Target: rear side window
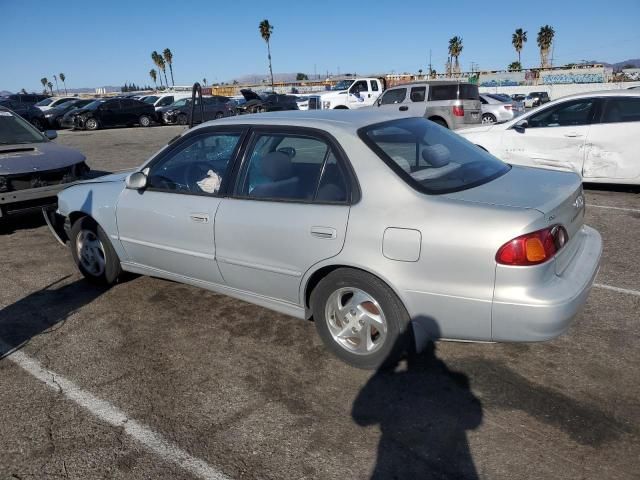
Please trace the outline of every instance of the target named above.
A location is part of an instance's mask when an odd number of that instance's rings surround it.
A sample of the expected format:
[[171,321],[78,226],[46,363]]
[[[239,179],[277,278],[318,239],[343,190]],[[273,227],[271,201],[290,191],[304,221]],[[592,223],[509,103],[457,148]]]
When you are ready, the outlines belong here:
[[423,118],[406,118],[373,125],[360,129],[358,133],[361,139],[406,182],[419,191],[430,194],[440,194],[468,189],[488,182],[506,173],[510,167],[476,146],[468,142],[449,130],[443,128]]
[[406,88],[400,88],[396,89],[389,90],[383,94],[381,101],[381,105],[390,104],[395,104],[403,102],[406,96]]
[[313,136],[277,133],[256,135],[246,164],[239,187],[236,192],[239,196],[267,200],[282,200],[312,202],[346,202],[347,194],[344,176],[329,144],[323,139]]
[[444,85],[431,85],[429,92],[429,100],[433,101],[454,100],[460,99],[461,100],[479,100],[479,93],[477,85],[460,83],[462,84]]
[[379,91],[378,84],[378,82],[374,80],[372,80],[371,83],[371,90],[374,91]]
[[426,88],[427,87],[424,86],[420,87],[412,87],[410,93],[410,100],[413,102],[423,102],[425,99],[426,92]]
[[610,98],[605,101],[604,109],[601,119],[601,123],[612,123],[635,122],[640,122],[640,97],[620,97],[618,98]]

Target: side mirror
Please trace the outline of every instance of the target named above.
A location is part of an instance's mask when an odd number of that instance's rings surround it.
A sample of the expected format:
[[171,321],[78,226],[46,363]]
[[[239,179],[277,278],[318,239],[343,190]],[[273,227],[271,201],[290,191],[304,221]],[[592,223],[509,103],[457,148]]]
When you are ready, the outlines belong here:
[[382,98],[378,98],[376,102],[377,106],[380,107],[381,105]]
[[47,130],[44,132],[46,137],[50,140],[52,140],[56,139],[58,135],[56,131],[54,130]]
[[514,125],[513,129],[519,133],[525,133],[526,128],[529,126],[528,121],[526,120],[521,120]]
[[127,189],[140,190],[144,189],[147,185],[147,177],[145,173],[139,171],[133,173],[129,175],[126,179],[125,185]]

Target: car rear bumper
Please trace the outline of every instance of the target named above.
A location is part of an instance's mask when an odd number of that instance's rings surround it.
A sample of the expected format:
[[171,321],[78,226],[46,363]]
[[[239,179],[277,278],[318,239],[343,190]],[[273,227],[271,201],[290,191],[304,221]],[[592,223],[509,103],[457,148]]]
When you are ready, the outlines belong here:
[[526,342],[543,341],[560,335],[568,329],[572,320],[579,312],[585,303],[599,268],[599,263],[602,251],[602,240],[600,234],[593,228],[585,226],[579,232],[581,242],[570,262],[560,275],[555,275],[543,285],[533,288],[525,288],[514,286],[502,280],[510,276],[507,270],[531,267],[508,267],[499,265],[496,270],[496,282],[492,312],[492,341]]

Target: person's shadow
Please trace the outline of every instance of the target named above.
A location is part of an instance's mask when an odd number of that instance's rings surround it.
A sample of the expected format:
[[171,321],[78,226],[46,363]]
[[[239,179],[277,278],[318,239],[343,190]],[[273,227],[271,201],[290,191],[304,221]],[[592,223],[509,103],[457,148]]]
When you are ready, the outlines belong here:
[[369,426],[379,424],[381,432],[376,463],[371,480],[478,479],[465,431],[477,428],[482,423],[482,409],[480,401],[471,392],[468,378],[464,374],[450,370],[444,362],[435,356],[436,348],[432,339],[439,338],[439,331],[433,319],[424,318],[419,320],[429,333],[429,337],[416,341],[416,336],[411,329],[401,341],[421,344],[403,360],[379,369],[369,380],[353,402],[352,417],[359,426]]

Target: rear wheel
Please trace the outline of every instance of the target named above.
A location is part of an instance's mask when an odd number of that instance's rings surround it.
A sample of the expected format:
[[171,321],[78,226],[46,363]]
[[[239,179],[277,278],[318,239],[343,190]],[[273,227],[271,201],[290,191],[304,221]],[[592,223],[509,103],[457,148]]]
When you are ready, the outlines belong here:
[[311,294],[311,305],[317,331],[326,346],[338,357],[354,367],[371,369],[386,364],[392,365],[410,346],[408,339],[409,316],[401,301],[389,287],[377,277],[360,270],[341,268],[332,272],[320,281]]
[[87,280],[93,283],[103,285],[111,285],[117,282],[118,278],[122,272],[119,259],[107,235],[97,223],[91,217],[83,217],[73,224],[70,234],[70,246],[73,259],[80,271]]
[[184,114],[179,114],[177,118],[177,123],[180,125],[185,125],[188,123],[187,116]]
[[448,125],[447,124],[443,119],[439,118],[431,118],[428,120],[430,120],[439,125],[443,127],[448,129]]
[[85,121],[85,128],[88,130],[97,130],[99,127],[98,121],[94,118],[90,118]]
[[485,124],[492,124],[496,123],[497,119],[496,118],[493,114],[487,113],[486,113],[482,115],[482,123]]
[[31,121],[32,125],[37,129],[41,131],[45,130],[44,129],[44,124],[41,120],[37,118],[33,118]]
[[215,115],[215,119],[220,119],[224,117],[224,116],[223,112],[217,112]]
[[139,124],[143,127],[149,127],[151,124],[151,119],[150,117],[146,115],[143,115],[139,117]]

